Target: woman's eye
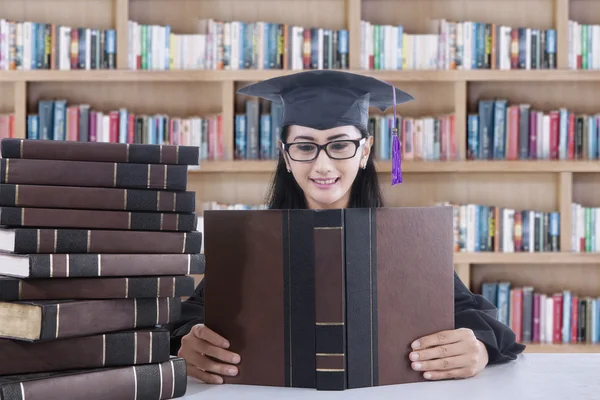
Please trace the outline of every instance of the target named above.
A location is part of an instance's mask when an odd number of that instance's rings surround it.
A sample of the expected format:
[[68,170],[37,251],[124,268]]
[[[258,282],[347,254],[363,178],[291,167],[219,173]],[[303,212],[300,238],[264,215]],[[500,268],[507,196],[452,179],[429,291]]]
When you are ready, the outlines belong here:
[[347,149],[348,145],[347,143],[342,143],[338,144],[333,144],[332,146],[332,150],[337,151],[342,151],[346,149]]
[[314,146],[308,145],[302,145],[298,147],[300,150],[305,152],[309,152],[314,150]]

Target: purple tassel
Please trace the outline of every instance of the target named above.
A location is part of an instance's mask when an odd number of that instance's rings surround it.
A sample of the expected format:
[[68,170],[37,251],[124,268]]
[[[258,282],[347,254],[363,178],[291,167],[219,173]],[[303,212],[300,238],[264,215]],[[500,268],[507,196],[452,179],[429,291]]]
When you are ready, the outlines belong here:
[[393,95],[393,102],[394,116],[392,120],[392,186],[402,182],[401,160],[401,156],[400,141],[398,135],[398,130],[396,126],[397,113],[396,108],[396,96],[395,89],[392,85]]
[[401,162],[400,147],[400,143],[397,132],[397,129],[394,128],[392,139],[392,186],[402,182]]

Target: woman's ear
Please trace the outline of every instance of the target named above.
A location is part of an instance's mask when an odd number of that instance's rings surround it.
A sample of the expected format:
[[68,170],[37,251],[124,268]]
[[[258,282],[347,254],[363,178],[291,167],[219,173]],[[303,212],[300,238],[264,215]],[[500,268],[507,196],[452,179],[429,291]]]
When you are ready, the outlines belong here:
[[280,152],[281,152],[283,157],[286,164],[286,168],[288,172],[291,172],[290,161],[289,163],[288,155],[284,148],[283,149],[283,144],[281,140],[278,140],[278,147]]
[[368,160],[373,143],[373,136],[368,136],[363,147],[363,150],[361,160],[361,167],[365,169],[367,161]]

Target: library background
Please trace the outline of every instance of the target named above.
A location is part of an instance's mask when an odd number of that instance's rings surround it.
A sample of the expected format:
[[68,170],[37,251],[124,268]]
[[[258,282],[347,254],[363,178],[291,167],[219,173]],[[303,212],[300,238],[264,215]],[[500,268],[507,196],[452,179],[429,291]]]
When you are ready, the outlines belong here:
[[205,209],[261,207],[275,166],[275,142],[281,110],[266,103],[236,95],[236,89],[263,79],[308,69],[338,69],[374,76],[412,94],[416,100],[398,107],[404,178],[403,185],[390,186],[390,113],[372,110],[371,131],[375,138],[375,156],[388,206],[455,205],[455,269],[470,290],[485,295],[499,307],[499,319],[512,327],[529,352],[600,352],[600,231],[600,162],[600,1],[583,0],[0,0],[0,137],[197,145],[202,149],[200,166],[189,170],[189,190],[196,191],[199,217]]

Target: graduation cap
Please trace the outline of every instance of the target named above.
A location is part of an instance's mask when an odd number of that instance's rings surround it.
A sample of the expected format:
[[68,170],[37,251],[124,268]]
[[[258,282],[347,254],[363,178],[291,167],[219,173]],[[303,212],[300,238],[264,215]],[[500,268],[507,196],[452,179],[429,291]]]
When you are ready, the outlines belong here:
[[368,132],[369,107],[374,106],[383,112],[393,105],[394,109],[392,147],[392,185],[402,182],[400,163],[400,147],[396,122],[396,105],[415,99],[411,95],[394,87],[388,83],[372,77],[346,72],[330,70],[310,70],[281,76],[255,83],[238,90],[238,94],[258,97],[283,105],[283,114],[282,127],[289,125],[299,125],[321,130],[330,129],[338,126],[353,125]]

